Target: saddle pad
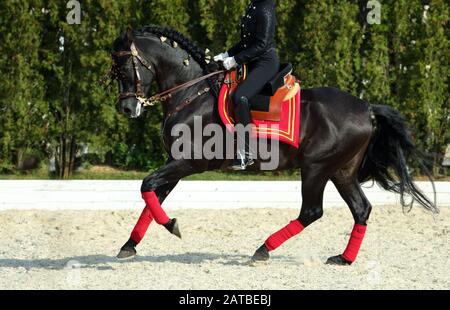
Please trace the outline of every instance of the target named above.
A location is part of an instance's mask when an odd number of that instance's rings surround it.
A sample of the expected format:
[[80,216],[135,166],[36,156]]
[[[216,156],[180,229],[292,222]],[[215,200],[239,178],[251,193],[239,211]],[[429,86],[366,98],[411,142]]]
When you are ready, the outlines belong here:
[[[296,92],[293,96],[289,96],[287,100],[283,101],[281,107],[281,117],[280,121],[259,120],[253,117],[252,121],[254,125],[253,130],[253,137],[258,137],[270,139],[275,139],[293,146],[298,149],[299,145],[301,101],[301,92],[300,85],[296,84]],[[229,107],[231,100],[230,92],[232,87],[229,83],[223,83],[219,94],[218,105],[219,114],[222,121],[230,132],[234,132],[234,121],[233,116]],[[230,79],[229,72],[225,78],[225,82]]]

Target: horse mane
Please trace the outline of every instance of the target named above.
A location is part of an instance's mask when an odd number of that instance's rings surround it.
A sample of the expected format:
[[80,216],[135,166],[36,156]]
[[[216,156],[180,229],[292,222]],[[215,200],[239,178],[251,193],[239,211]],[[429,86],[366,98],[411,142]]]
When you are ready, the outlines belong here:
[[218,70],[218,64],[211,59],[208,64],[207,56],[204,49],[199,48],[198,45],[181,33],[171,28],[163,26],[153,25],[150,25],[132,30],[134,34],[144,36],[149,34],[166,37],[168,39],[173,42],[175,42],[191,56],[200,66],[205,74]]

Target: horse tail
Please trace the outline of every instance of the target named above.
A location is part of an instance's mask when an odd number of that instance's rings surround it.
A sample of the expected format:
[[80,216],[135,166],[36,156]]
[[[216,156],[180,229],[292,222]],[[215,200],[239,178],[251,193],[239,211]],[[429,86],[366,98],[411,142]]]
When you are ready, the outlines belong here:
[[[437,214],[440,211],[436,205],[436,192],[433,180],[430,172],[426,166],[425,154],[418,150],[414,144],[405,120],[403,116],[396,110],[388,106],[382,105],[371,105],[371,116],[374,126],[374,131],[365,156],[358,173],[358,182],[364,182],[372,179],[379,184],[383,189],[400,194],[400,201],[403,207],[410,210],[414,201],[416,201],[427,210]],[[434,195],[434,203],[414,184],[407,164],[410,160],[417,162],[432,184]],[[405,201],[405,194],[411,195],[412,200],[408,205]]]

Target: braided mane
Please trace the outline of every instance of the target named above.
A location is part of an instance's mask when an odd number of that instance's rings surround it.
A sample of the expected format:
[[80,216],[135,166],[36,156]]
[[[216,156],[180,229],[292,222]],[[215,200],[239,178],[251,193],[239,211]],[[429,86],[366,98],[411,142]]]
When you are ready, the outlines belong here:
[[183,49],[199,64],[205,74],[209,73],[218,69],[218,65],[211,60],[209,64],[207,62],[205,50],[198,47],[193,41],[189,39],[184,35],[177,31],[173,29],[166,27],[154,25],[150,25],[144,27],[133,30],[134,34],[144,36],[148,34],[151,34],[165,37],[172,41],[177,43]]

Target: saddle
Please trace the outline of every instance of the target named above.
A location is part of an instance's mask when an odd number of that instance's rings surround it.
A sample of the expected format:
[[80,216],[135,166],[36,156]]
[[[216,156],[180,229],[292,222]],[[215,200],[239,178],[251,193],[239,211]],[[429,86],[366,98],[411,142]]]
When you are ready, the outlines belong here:
[[[289,100],[295,96],[300,89],[300,85],[296,82],[296,78],[291,74],[293,69],[292,64],[288,63],[289,64],[282,64],[280,70],[274,78],[267,83],[259,94],[249,100],[251,113],[252,118],[257,120],[280,121],[282,114],[282,103]],[[224,80],[229,86],[229,94],[228,98],[231,98],[239,83],[245,80],[247,73],[247,68],[245,64],[237,69],[230,72],[229,77]],[[233,116],[234,120],[234,113],[233,104],[229,103],[227,107],[229,114]]]
[[[277,139],[297,147],[299,146],[300,108],[300,96],[301,90],[300,85],[295,76],[292,75],[292,64],[282,64],[279,71],[274,78],[264,85],[263,90],[257,95],[249,100],[252,120],[254,124],[256,136],[263,136]],[[224,124],[232,128],[235,122],[234,110],[231,98],[234,92],[240,83],[245,80],[247,73],[247,68],[245,64],[226,74],[219,96],[219,114]]]

